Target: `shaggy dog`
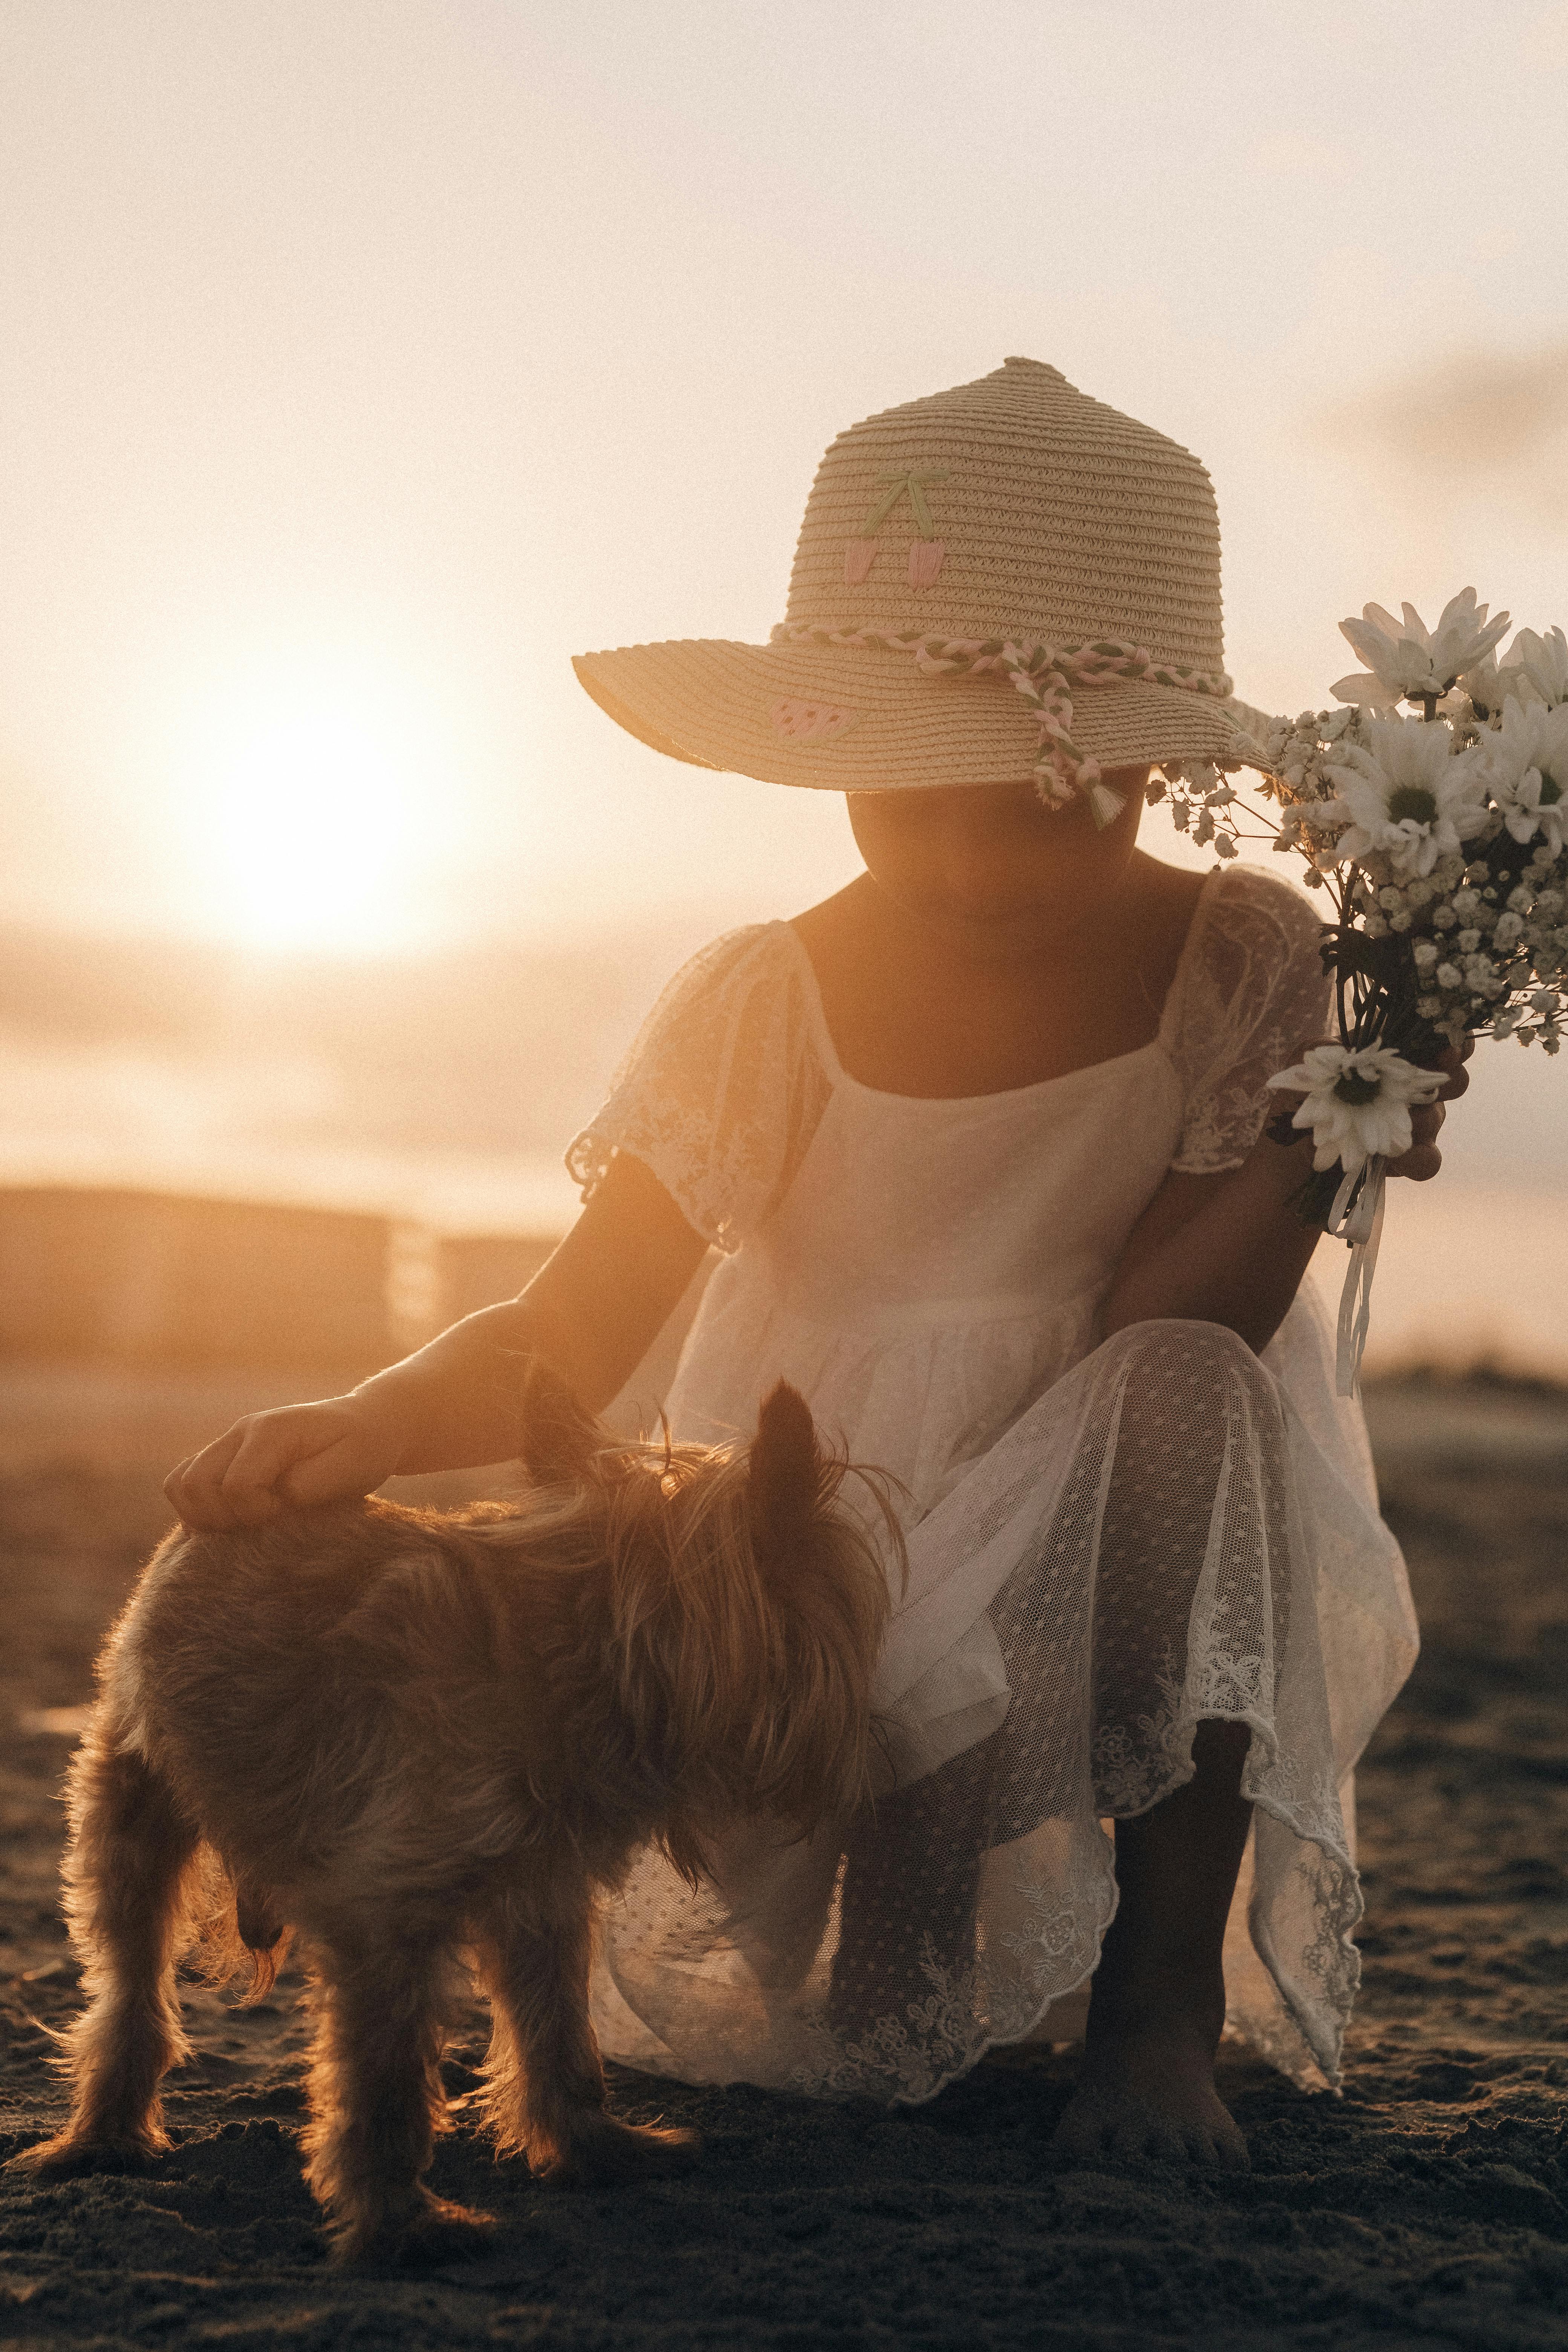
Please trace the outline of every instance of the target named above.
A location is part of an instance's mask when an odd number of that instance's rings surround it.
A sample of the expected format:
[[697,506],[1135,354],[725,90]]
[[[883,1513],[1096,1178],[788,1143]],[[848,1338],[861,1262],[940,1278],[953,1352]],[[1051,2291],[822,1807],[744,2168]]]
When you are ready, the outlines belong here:
[[175,1988],[175,1961],[196,1943],[220,1983],[251,1953],[254,2000],[269,1988],[290,1930],[302,1939],[316,2027],[303,2151],[340,2260],[457,2251],[489,2218],[437,2200],[421,2183],[447,2114],[437,2066],[465,1958],[488,1993],[494,2019],[480,2112],[499,2150],[524,2154],[536,2173],[603,2182],[671,2162],[692,2137],[611,2117],[587,1999],[595,1902],[651,1840],[692,1883],[706,1874],[710,1843],[743,1815],[770,1815],[795,1834],[852,1811],[865,1791],[871,1675],[889,1606],[886,1571],[866,1530],[837,1500],[846,1465],[821,1454],[805,1402],[782,1383],[764,1405],[750,1449],[628,1445],[608,1439],[552,1381],[536,1373],[525,1412],[532,1488],[515,1498],[446,1514],[379,1501],[289,1513],[258,1531],[172,1534],[151,1562],[100,1658],[100,1696],[70,1773],[67,1906],[91,2001],[69,2036],[74,2110],[64,2133],[12,2162],[47,2175],[163,2151],[159,2082],[188,2052]]

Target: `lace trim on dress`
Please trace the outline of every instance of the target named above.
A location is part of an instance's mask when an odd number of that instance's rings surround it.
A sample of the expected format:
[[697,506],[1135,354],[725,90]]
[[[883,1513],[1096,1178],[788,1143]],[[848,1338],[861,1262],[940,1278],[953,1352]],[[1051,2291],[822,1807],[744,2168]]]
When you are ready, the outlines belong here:
[[1291,886],[1255,868],[1236,866],[1225,870],[1194,918],[1195,927],[1167,1009],[1167,1045],[1186,1097],[1186,1116],[1173,1170],[1187,1174],[1213,1174],[1240,1165],[1256,1143],[1268,1113],[1268,1079],[1294,1058],[1302,1044],[1322,1034],[1328,1016],[1331,986],[1319,954],[1323,928],[1307,900]]
[[588,1201],[620,1152],[637,1157],[657,1175],[696,1232],[725,1253],[733,1253],[785,1191],[808,1148],[832,1091],[816,1047],[811,1003],[786,924],[750,926],[710,943],[687,963],[665,990],[616,1075],[606,1103],[567,1150],[566,1165]]

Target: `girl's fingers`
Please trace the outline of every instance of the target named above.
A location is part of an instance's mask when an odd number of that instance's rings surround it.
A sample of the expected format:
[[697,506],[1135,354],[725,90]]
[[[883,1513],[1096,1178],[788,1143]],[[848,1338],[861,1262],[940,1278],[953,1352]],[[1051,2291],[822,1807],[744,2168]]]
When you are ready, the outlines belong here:
[[1446,1082],[1440,1092],[1439,1099],[1456,1100],[1468,1089],[1469,1076],[1463,1066],[1474,1051],[1474,1038],[1467,1038],[1463,1049],[1448,1048],[1436,1066],[1447,1074]]
[[289,1505],[303,1506],[365,1493],[395,1467],[394,1460],[367,1462],[363,1433],[350,1415],[331,1404],[281,1409],[247,1417],[213,1444],[178,1465],[165,1483],[164,1493],[186,1526],[212,1529],[264,1525]]
[[223,1500],[238,1524],[259,1525],[276,1517],[283,1506],[282,1490],[291,1470],[338,1442],[339,1432],[293,1409],[279,1412],[258,1415],[244,1427],[244,1437],[224,1474],[221,1487]]
[[222,1495],[222,1480],[244,1437],[244,1423],[239,1423],[215,1443],[179,1465],[165,1483],[163,1493],[184,1524],[194,1528],[225,1528],[234,1523]]
[[1436,1175],[1441,1166],[1441,1155],[1436,1141],[1447,1113],[1440,1098],[1427,1105],[1413,1107],[1411,1114],[1412,1146],[1405,1154],[1389,1163],[1389,1173],[1419,1181],[1426,1181]]
[[1429,1181],[1441,1168],[1441,1154],[1436,1140],[1447,1116],[1443,1100],[1440,1097],[1428,1104],[1411,1107],[1412,1145],[1404,1155],[1389,1162],[1388,1174],[1417,1181]]

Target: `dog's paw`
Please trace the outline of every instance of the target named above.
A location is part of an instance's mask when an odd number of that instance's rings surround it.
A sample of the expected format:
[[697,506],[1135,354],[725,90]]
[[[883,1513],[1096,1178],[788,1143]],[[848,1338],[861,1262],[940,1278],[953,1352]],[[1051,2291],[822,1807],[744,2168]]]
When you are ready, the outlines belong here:
[[391,2269],[419,2270],[469,2258],[488,2251],[495,2226],[494,2217],[422,2192],[418,2202],[411,2210],[344,2228],[334,2235],[331,2256],[338,2267],[362,2267],[380,2272]]
[[419,2267],[471,2258],[488,2250],[495,2230],[495,2217],[488,2213],[433,2198],[426,2208],[403,2231],[395,2257],[402,2267]]
[[3,2168],[6,2173],[47,2181],[66,2179],[91,2173],[134,2173],[145,2170],[167,2151],[168,2143],[144,2139],[108,2142],[64,2134],[22,2151],[8,2159]]
[[632,2125],[595,2109],[574,2120],[557,2154],[534,2166],[537,2179],[564,2186],[607,2187],[665,2176],[689,2168],[696,2161],[700,2147],[700,2136],[689,2129],[666,2126]]

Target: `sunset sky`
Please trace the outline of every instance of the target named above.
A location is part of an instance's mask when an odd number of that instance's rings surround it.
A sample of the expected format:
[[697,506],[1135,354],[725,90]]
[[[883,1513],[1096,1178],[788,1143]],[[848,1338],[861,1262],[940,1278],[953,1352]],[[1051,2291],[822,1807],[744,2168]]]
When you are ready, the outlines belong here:
[[1370,599],[1434,610],[1463,583],[1539,628],[1568,616],[1568,5],[1169,5],[924,0],[0,0],[0,916],[32,923],[372,950],[482,934],[559,934],[700,901],[719,924],[802,905],[854,870],[841,803],[680,768],[620,737],[574,684],[573,651],[665,635],[763,636],[781,611],[799,511],[823,445],[854,418],[1030,353],[1198,451],[1215,477],[1225,534],[1229,667],[1248,699],[1295,709],[1352,665],[1335,624]]

